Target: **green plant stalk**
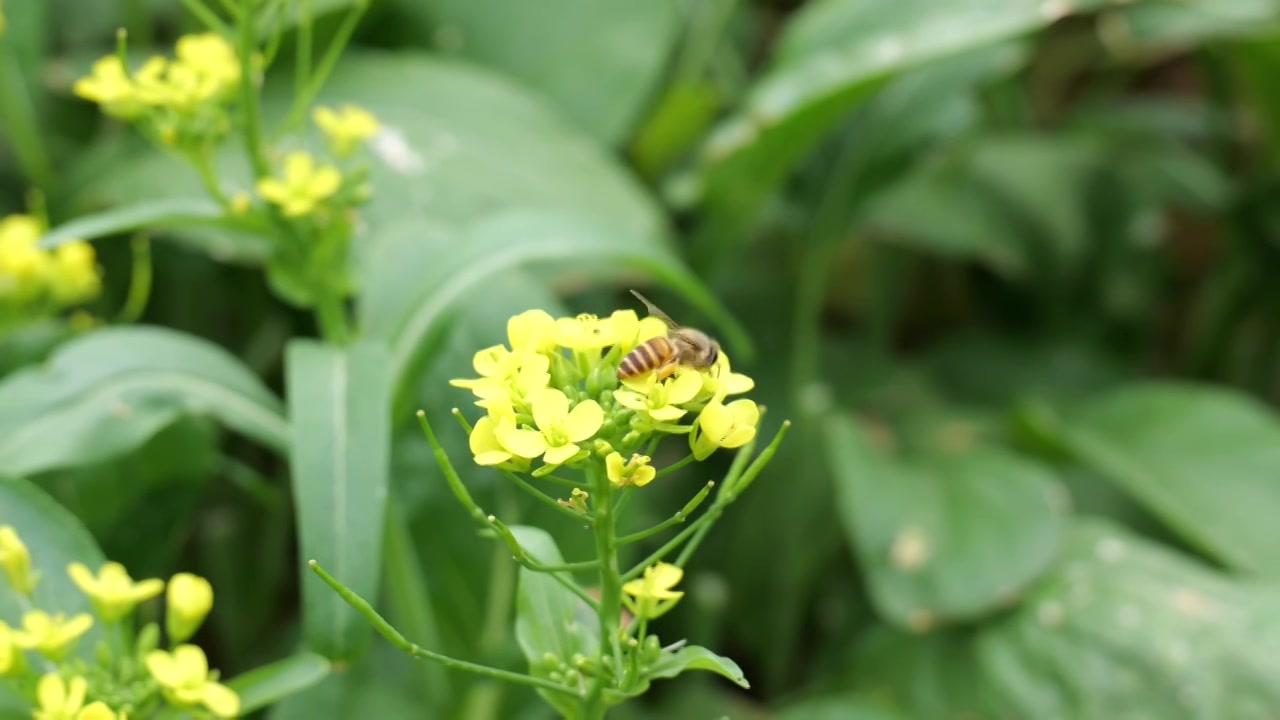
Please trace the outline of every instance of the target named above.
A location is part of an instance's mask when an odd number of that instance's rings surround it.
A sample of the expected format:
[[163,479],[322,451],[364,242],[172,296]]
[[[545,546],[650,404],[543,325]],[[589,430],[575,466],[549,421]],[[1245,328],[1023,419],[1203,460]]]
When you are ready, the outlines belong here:
[[[602,467],[592,464],[588,471],[595,509],[594,535],[599,566],[600,600],[597,612],[600,624],[600,661],[602,668],[605,662],[604,653],[611,655],[615,678],[622,678],[622,659],[619,632],[621,621],[622,599],[616,541],[616,517],[613,506],[612,485]],[[604,691],[606,683],[603,671],[592,689],[586,704],[587,717],[604,717]]]
[[544,679],[461,660],[425,649],[407,640],[362,598],[333,577],[313,559],[307,563],[340,597],[367,619],[376,630],[394,646],[413,657],[425,658],[438,662],[447,667],[574,697],[580,697],[578,693],[565,686]]
[[308,86],[299,94],[295,96],[294,103],[286,117],[276,133],[277,137],[290,131],[301,124],[308,108],[316,98],[338,61],[363,15],[368,9],[371,0],[357,0],[339,27],[321,59],[312,72]]
[[316,316],[322,335],[327,342],[337,345],[344,345],[348,343],[351,335],[346,308],[341,298],[330,296],[322,299],[316,307]]
[[294,94],[295,98],[304,96],[310,83],[312,58],[313,14],[312,0],[300,0],[299,5],[300,16],[297,31],[295,83]]
[[48,151],[40,132],[36,109],[8,43],[0,37],[0,127],[5,128],[14,152],[17,156],[24,174],[34,185],[47,192],[53,189],[55,182],[55,175]]
[[125,303],[117,317],[117,322],[126,324],[136,322],[143,314],[148,303],[152,284],[152,267],[149,240],[141,235],[134,238],[131,243],[132,255],[132,268],[129,288]]
[[241,0],[240,13],[238,20],[238,52],[241,64],[240,96],[243,114],[244,132],[247,153],[256,179],[270,175],[270,167],[265,153],[258,95],[255,80],[255,68],[254,57],[257,47],[255,9],[258,0]]
[[675,513],[672,517],[645,530],[618,538],[616,544],[620,546],[640,541],[683,522],[696,510],[709,494],[716,484],[714,481],[709,481],[683,508]]
[[[412,634],[431,644],[440,644],[440,634],[431,603],[431,593],[422,570],[423,566],[401,504],[396,502],[393,497],[386,514],[384,562],[387,570],[384,574],[387,602],[399,624]],[[430,714],[435,714],[448,706],[450,691],[447,675],[437,664],[424,664],[421,679],[426,692]]]
[[203,24],[208,28],[224,36],[232,36],[232,28],[222,20],[206,5],[200,0],[182,0],[184,7]]

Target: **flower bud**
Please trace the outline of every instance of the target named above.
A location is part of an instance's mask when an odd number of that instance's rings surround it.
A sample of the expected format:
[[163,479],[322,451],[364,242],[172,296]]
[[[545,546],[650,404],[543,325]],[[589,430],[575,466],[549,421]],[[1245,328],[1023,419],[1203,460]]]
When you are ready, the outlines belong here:
[[30,554],[12,526],[0,526],[0,565],[13,589],[21,595],[30,596],[38,581],[38,574],[32,569]]
[[174,645],[184,642],[197,631],[212,608],[213,602],[213,591],[209,582],[203,578],[189,573],[179,573],[170,580],[168,587],[166,625],[170,641]]

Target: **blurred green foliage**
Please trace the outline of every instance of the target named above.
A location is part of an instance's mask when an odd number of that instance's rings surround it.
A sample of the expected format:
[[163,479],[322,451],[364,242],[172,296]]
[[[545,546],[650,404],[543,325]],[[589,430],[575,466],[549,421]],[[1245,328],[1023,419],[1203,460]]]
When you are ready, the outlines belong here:
[[[302,563],[324,548],[352,548],[343,568],[411,640],[461,658],[518,670],[525,666],[513,617],[531,595],[505,549],[481,542],[450,494],[411,412],[423,406],[457,459],[467,453],[447,411],[468,399],[446,379],[468,375],[474,350],[503,340],[506,317],[529,308],[605,314],[630,304],[623,288],[640,284],[679,319],[718,333],[767,406],[765,436],[785,417],[795,426],[780,455],[709,537],[661,634],[721,650],[740,664],[751,690],[702,672],[663,682],[616,718],[1269,718],[1280,712],[1280,523],[1280,296],[1265,278],[1280,267],[1280,3],[1275,0],[753,0],[376,0],[319,99],[369,107],[391,132],[374,150],[373,197],[354,243],[357,324],[371,346],[307,346],[312,319],[273,296],[262,274],[263,238],[213,219],[196,176],[71,96],[70,84],[128,28],[132,52],[156,51],[199,26],[177,0],[8,2],[0,56],[0,214],[22,211],[34,187],[66,236],[94,236],[108,284],[96,313],[110,316],[129,293],[131,231],[152,227],[155,282],[142,324],[76,333],[51,321],[0,338],[0,474],[0,521],[15,523],[65,592],[64,562],[105,553],[144,573],[199,572],[219,588],[218,606],[199,639],[228,678],[310,644],[350,664],[267,711],[266,718],[547,718],[551,711],[532,692],[404,658],[342,610],[306,622],[342,624],[343,648],[327,647],[301,619],[301,596],[322,593]],[[547,526],[565,556],[581,556],[591,537],[468,467],[470,490],[512,524]],[[631,511],[655,522],[669,516],[708,478],[685,470],[638,493]],[[292,98],[290,31],[264,87],[264,116],[282,118]],[[314,12],[316,45],[340,30],[351,0],[287,0]],[[341,441],[367,449],[330,468],[289,440],[302,417],[316,452]],[[240,148],[228,147],[217,163],[229,186],[252,187]],[[319,671],[302,655],[271,680],[305,687]],[[334,523],[333,507],[350,501],[364,522]],[[351,427],[326,427],[338,407]]]

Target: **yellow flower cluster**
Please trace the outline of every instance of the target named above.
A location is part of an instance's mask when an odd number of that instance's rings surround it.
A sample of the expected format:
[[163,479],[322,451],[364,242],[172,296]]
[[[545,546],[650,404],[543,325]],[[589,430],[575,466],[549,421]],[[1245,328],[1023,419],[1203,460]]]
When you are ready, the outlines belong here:
[[692,454],[701,461],[718,449],[739,447],[754,438],[760,412],[752,400],[740,399],[724,405],[725,396],[747,392],[754,386],[751,378],[731,371],[727,355],[721,352],[715,365],[707,370],[682,368],[660,381],[653,372],[620,383],[616,370],[624,357],[643,342],[667,332],[667,325],[656,317],[639,318],[633,310],[621,310],[606,318],[587,315],[558,319],[541,310],[530,310],[508,320],[508,343],[477,351],[472,364],[479,378],[451,380],[452,385],[471,390],[487,413],[470,431],[470,447],[477,464],[522,472],[529,471],[535,459],[543,463],[532,474],[545,474],[562,465],[578,463],[597,451],[604,458],[608,477],[617,486],[648,484],[657,475],[648,456],[635,451],[662,434],[689,434]]
[[[294,218],[310,215],[343,195],[343,186],[347,179],[336,166],[318,161],[312,154],[305,151],[294,151],[284,156],[281,175],[261,178],[257,184],[258,194],[265,200],[279,207],[284,216]],[[339,158],[348,158],[366,141],[376,135],[380,128],[377,119],[367,111],[354,105],[345,105],[337,110],[321,106],[313,112],[313,119],[324,135],[332,153]],[[369,192],[358,179],[346,205],[354,204],[363,200]]]
[[92,299],[101,292],[101,277],[92,245],[82,241],[71,241],[49,251],[39,247],[38,242],[47,230],[43,222],[33,216],[18,214],[0,219],[0,326],[4,325],[5,318],[18,319],[31,318],[49,314]]
[[[168,582],[166,621],[173,652],[144,648],[146,669],[163,696],[173,706],[185,709],[202,708],[222,719],[238,715],[241,701],[234,691],[217,681],[217,674],[209,670],[205,653],[198,646],[183,643],[200,627],[213,605],[213,590],[206,579],[180,572]],[[23,652],[34,651],[53,663],[63,663],[94,624],[94,618],[86,612],[70,616],[33,609],[26,612],[18,629],[0,622],[0,677],[18,675],[30,671]],[[166,583],[158,579],[133,580],[121,564],[107,561],[96,573],[83,563],[72,563],[66,568],[71,579],[89,599],[100,620],[111,625],[131,614],[138,604],[165,593]],[[67,663],[60,672],[44,673],[37,685],[35,718],[49,720],[124,720],[125,712],[117,712],[101,699],[85,702],[94,694],[110,696],[104,689],[91,687],[87,678],[69,672],[76,666]],[[28,550],[12,526],[0,526],[0,568],[13,589],[29,599],[39,581]]]
[[134,119],[151,110],[169,110],[188,116],[205,106],[220,104],[235,91],[240,81],[241,65],[232,45],[216,33],[181,36],[177,42],[173,59],[156,56],[145,61],[136,72],[131,74],[118,54],[108,55],[95,62],[90,75],[76,81],[72,90],[79,96],[98,104],[105,113],[125,119]]

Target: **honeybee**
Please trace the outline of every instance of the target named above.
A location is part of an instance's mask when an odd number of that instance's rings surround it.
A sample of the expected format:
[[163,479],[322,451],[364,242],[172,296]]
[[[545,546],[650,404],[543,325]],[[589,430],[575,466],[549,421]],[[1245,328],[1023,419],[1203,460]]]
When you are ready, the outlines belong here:
[[631,379],[656,370],[658,381],[667,378],[680,366],[701,370],[714,366],[718,359],[720,351],[718,341],[698,329],[680,326],[639,292],[632,290],[633,294],[645,305],[650,315],[661,319],[670,328],[667,335],[654,337],[639,345],[624,357],[619,365],[618,376],[621,380]]

